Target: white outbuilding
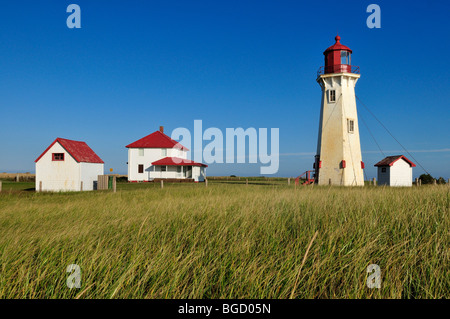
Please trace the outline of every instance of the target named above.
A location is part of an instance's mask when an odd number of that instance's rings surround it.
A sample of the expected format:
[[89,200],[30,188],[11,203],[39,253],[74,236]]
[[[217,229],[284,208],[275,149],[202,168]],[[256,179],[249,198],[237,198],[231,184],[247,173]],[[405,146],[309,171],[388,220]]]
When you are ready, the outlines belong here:
[[187,156],[188,149],[165,134],[162,125],[159,130],[126,146],[128,149],[128,182],[148,182],[162,179],[169,180],[190,180],[194,182],[205,182],[207,165],[189,160]]
[[403,155],[398,155],[394,156],[388,156],[373,166],[378,167],[378,185],[399,186],[412,186],[412,168],[416,166],[415,164]]
[[96,189],[98,175],[104,175],[104,163],[100,157],[84,142],[80,141],[75,141],[61,138],[57,138],[35,161],[36,171],[36,191],[86,191]]

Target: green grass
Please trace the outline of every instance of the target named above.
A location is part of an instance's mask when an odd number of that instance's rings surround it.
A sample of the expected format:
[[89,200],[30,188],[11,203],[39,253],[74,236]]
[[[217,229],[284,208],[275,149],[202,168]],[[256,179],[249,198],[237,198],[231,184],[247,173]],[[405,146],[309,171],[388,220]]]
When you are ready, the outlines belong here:
[[[208,188],[203,184],[168,184],[162,189],[151,183],[134,184],[118,183],[118,192],[48,193],[21,192],[17,184],[14,191],[7,191],[10,184],[4,182],[0,200],[0,298],[324,298],[450,298],[449,247],[449,208],[450,198],[448,186],[427,186],[407,188],[370,187],[360,188],[318,187],[295,187],[279,183],[254,181],[247,186],[243,180],[236,182],[210,181]],[[382,278],[381,289],[366,288],[367,266],[374,263],[381,267]],[[81,289],[68,289],[66,267],[74,263],[81,267],[82,280]],[[309,253],[304,255],[311,242]],[[317,238],[310,242],[317,231]],[[22,189],[30,188],[24,184]]]
[[35,182],[20,182],[6,181],[2,181],[2,191],[4,192],[8,192],[27,191],[34,191],[35,187]]

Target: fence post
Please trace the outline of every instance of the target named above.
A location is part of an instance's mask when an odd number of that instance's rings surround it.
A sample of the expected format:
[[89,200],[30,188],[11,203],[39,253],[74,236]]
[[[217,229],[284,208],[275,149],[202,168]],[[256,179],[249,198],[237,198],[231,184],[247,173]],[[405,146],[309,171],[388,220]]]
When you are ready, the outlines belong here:
[[113,192],[116,193],[116,176],[113,176]]
[[162,180],[160,181],[161,185],[161,190],[164,186],[164,181]]
[[422,183],[420,177],[419,179],[419,184],[418,184],[420,187]]
[[20,178],[18,173],[16,176],[16,182],[19,182]]
[[83,191],[83,181],[81,181],[80,190],[81,191]]
[[208,181],[205,177],[205,187],[208,187]]
[[290,185],[290,178],[288,178],[288,185]]
[[329,185],[332,185],[331,178],[329,180]]
[[42,181],[40,181],[39,184],[39,192],[42,192]]
[[0,193],[2,190],[2,181],[0,181]]
[[376,186],[377,185],[376,178],[373,178],[373,185]]
[[433,181],[433,185],[437,185],[437,180],[435,178]]

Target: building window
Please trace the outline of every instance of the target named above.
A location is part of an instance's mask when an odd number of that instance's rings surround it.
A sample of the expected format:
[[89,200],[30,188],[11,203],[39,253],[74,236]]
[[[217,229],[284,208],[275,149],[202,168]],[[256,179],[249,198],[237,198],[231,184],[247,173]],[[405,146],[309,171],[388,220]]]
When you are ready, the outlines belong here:
[[166,166],[161,166],[161,171],[164,172],[168,169],[167,168]]
[[349,64],[351,64],[350,59],[350,52],[346,51],[341,51],[341,64],[351,65]]
[[144,156],[144,150],[145,149],[141,148],[139,150],[139,156]]
[[331,102],[335,102],[336,100],[336,91],[334,90],[329,90],[329,101]]
[[166,155],[167,157],[167,149],[161,149],[161,155],[165,157]]
[[55,161],[64,161],[64,153],[52,153],[52,160]]
[[386,168],[384,167],[382,167],[381,170],[382,173],[386,173]]
[[181,173],[182,169],[182,167],[181,166],[177,166],[177,173]]
[[139,164],[138,167],[138,173],[144,173],[144,165],[143,164]]
[[347,119],[348,132],[350,133],[354,133],[354,120],[352,119]]

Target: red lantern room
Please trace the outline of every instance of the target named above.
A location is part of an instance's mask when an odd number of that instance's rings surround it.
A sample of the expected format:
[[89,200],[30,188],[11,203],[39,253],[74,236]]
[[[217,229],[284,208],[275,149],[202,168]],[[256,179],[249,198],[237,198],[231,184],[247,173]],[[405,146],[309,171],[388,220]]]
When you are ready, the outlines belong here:
[[325,61],[325,67],[319,68],[318,77],[322,74],[339,73],[344,73],[342,72],[351,73],[359,73],[359,67],[352,67],[351,62],[351,58],[352,50],[346,46],[340,43],[340,36],[335,36],[336,43],[324,51]]

